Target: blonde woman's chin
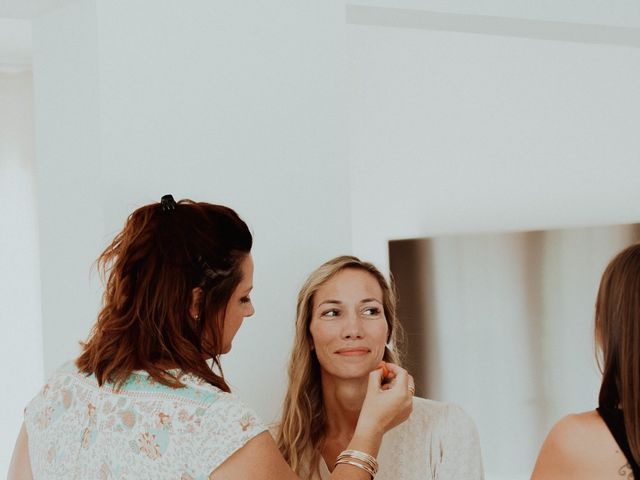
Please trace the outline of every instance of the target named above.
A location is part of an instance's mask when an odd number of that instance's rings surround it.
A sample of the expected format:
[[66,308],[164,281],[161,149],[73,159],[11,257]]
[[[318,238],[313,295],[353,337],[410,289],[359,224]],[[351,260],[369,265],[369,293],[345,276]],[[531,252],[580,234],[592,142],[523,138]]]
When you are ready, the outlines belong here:
[[[353,365],[341,368],[330,373],[329,376],[342,381],[361,381],[367,384],[369,377],[370,372],[375,368],[371,368],[367,365]],[[322,374],[326,376],[326,373]]]

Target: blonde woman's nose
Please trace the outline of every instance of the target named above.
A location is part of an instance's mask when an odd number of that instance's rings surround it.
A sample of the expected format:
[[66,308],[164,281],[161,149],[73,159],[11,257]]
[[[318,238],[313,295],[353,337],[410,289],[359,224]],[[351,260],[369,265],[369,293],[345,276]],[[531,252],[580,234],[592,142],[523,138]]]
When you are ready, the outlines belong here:
[[363,333],[360,319],[357,318],[357,315],[351,314],[346,315],[345,321],[343,329],[343,338],[348,339],[358,339],[363,337]]

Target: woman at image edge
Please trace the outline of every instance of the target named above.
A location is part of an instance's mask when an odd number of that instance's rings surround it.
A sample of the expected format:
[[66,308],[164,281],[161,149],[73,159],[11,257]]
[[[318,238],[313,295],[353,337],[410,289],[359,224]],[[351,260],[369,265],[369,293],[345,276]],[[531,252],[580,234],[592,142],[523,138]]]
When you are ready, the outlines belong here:
[[[327,479],[334,468],[334,459],[346,446],[362,414],[369,373],[381,360],[398,363],[397,354],[388,345],[397,346],[398,324],[395,293],[381,273],[371,264],[348,255],[328,261],[311,274],[298,295],[296,333],[289,365],[289,383],[280,424],[274,428],[279,449],[289,464],[302,478]],[[457,406],[414,397],[413,412],[408,420],[385,435],[380,451],[378,480],[478,480],[484,478],[478,436],[473,421]]]
[[635,244],[620,252],[608,265],[602,277],[596,301],[595,318],[595,336],[599,351],[598,361],[603,375],[599,396],[599,407],[595,410],[566,416],[552,428],[542,447],[531,480],[598,479],[640,479],[640,356],[640,244]]
[[[171,196],[164,196],[161,204],[146,205],[131,214],[124,228],[99,258],[99,264],[108,277],[101,311],[79,358],[57,370],[25,410],[25,421],[18,438],[8,479],[168,479],[192,480],[261,479],[298,479],[282,458],[275,443],[253,412],[231,394],[224,377],[211,369],[206,361],[211,358],[219,370],[219,355],[229,351],[233,338],[245,318],[255,313],[249,297],[253,282],[252,238],[247,226],[233,210],[222,206],[184,201],[176,204]],[[368,459],[376,455],[384,432],[406,419],[411,409],[410,378],[400,367],[390,366],[396,377],[390,389],[381,389],[381,370],[375,370],[368,378],[364,411],[349,442],[349,449],[365,453],[349,453]],[[357,459],[336,468],[333,479],[369,480],[370,475]]]

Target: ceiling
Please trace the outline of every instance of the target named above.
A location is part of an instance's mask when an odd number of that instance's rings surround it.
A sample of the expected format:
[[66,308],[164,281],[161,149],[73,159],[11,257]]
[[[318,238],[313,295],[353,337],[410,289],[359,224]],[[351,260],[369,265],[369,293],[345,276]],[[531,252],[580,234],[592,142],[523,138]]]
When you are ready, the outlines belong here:
[[0,18],[21,19],[32,19],[56,9],[64,5],[78,0],[0,0]]
[[349,6],[374,7],[436,12],[469,16],[506,18],[548,22],[560,22],[566,24],[589,25],[603,25],[601,26],[636,28],[640,27],[640,2],[636,0],[513,0],[346,0],[345,3]]
[[[564,36],[571,34],[575,24],[579,30],[573,37],[591,35],[595,44],[608,36],[616,40],[608,43],[619,43],[640,46],[640,0],[579,0],[367,0],[344,0],[348,18],[363,14],[379,16],[388,23],[400,15],[410,16],[413,11],[417,16],[430,14],[435,17],[438,29],[456,30],[455,24],[460,21],[480,23],[480,27],[488,22],[513,20],[508,26],[517,34],[523,27],[532,28],[539,24],[546,29],[557,30]],[[87,1],[98,2],[102,0],[0,0],[0,71],[29,68],[31,61],[31,20],[74,2]],[[583,33],[583,29],[601,25],[606,30],[598,29]],[[432,28],[431,22],[425,22],[426,28]],[[618,36],[626,41],[617,41]],[[529,21],[526,25],[521,21]]]
[[[571,23],[625,27],[640,27],[640,2],[636,0],[608,0],[604,2],[600,0],[477,0],[344,0],[346,5],[418,10],[457,14],[491,16]],[[0,18],[25,19],[32,19],[75,1],[89,1],[87,0],[0,0]]]

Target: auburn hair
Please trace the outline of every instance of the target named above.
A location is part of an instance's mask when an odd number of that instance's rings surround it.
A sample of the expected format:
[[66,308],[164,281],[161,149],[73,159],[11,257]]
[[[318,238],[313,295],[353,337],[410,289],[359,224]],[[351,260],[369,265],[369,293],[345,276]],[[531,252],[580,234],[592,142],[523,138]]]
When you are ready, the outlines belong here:
[[598,362],[603,375],[599,396],[599,407],[622,410],[625,428],[631,452],[636,463],[640,463],[640,244],[635,244],[622,251],[611,260],[602,277],[596,301],[595,316],[595,335],[599,351]]
[[312,347],[313,343],[310,328],[315,294],[320,287],[340,271],[347,269],[358,269],[369,273],[376,279],[381,288],[383,308],[388,327],[388,337],[383,357],[384,361],[400,364],[400,350],[403,334],[397,315],[397,296],[393,278],[388,282],[380,271],[372,264],[353,256],[340,256],[326,262],[310,274],[300,291],[298,297],[294,344],[288,367],[289,382],[283,405],[281,420],[277,430],[277,445],[288,464],[301,478],[306,478],[318,469],[325,428],[326,418],[323,402],[320,367],[316,354]]
[[[184,386],[169,369],[178,368],[181,372],[193,374],[224,391],[229,392],[219,361],[222,350],[222,326],[228,300],[242,279],[241,262],[251,252],[252,236],[245,222],[231,209],[224,206],[186,200],[175,203],[171,198],[171,208],[165,208],[159,202],[136,209],[127,219],[123,229],[97,259],[97,266],[105,282],[102,307],[87,341],[82,344],[82,352],[76,361],[77,368],[86,375],[94,374],[99,384],[110,382],[120,388],[134,370],[145,370],[160,383],[174,387]],[[199,313],[194,319],[190,313],[195,288],[201,289]],[[214,360],[211,367],[206,359]]]

